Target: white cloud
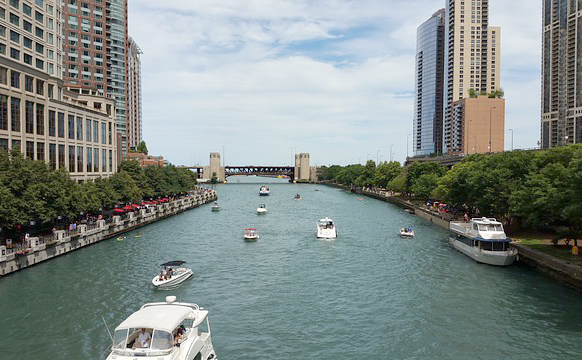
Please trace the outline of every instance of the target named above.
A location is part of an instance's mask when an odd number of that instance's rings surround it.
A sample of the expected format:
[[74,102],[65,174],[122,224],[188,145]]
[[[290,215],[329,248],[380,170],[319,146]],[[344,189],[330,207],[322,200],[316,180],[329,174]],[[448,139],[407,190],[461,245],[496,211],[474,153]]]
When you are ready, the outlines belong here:
[[[129,31],[144,52],[142,62],[144,137],[151,152],[162,155],[177,164],[190,163],[192,158],[205,164],[210,151],[221,151],[225,145],[229,164],[278,164],[291,162],[291,150],[310,152],[312,161],[322,164],[352,162],[380,150],[383,159],[389,159],[391,143],[397,160],[405,158],[407,136],[412,130],[416,28],[436,11],[444,6],[444,2],[429,0],[335,0],[322,2],[307,0],[176,0],[170,1],[141,0],[130,2]],[[502,82],[506,91],[507,125],[515,128],[516,144],[533,145],[539,136],[539,63],[540,5],[527,0],[513,1],[491,0],[491,24],[502,26]],[[521,13],[532,13],[531,19],[513,17],[517,10]]]

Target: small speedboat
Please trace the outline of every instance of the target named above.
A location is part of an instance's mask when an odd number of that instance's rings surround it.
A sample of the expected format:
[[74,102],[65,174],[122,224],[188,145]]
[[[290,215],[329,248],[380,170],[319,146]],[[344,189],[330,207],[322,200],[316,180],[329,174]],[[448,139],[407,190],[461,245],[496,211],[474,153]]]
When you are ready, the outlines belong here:
[[262,196],[268,196],[269,194],[269,188],[266,186],[261,186],[260,188],[259,195]]
[[257,211],[257,214],[262,215],[266,214],[267,213],[267,209],[265,205],[266,204],[260,204],[256,211]]
[[259,239],[259,236],[256,228],[246,228],[245,230],[244,239],[250,241],[255,241]]
[[141,233],[140,235],[139,233],[134,236],[136,238],[141,238]]
[[401,228],[399,231],[399,235],[402,237],[411,237],[411,238],[415,237],[415,234],[413,230],[409,227],[407,228]]
[[300,194],[296,194],[294,197],[295,200],[301,200],[301,195]]
[[219,206],[218,202],[214,202],[214,203],[211,207],[211,211],[220,211],[221,209],[220,204]]
[[216,360],[217,358],[212,342],[208,317],[208,311],[201,308],[196,304],[176,302],[176,296],[167,296],[164,302],[147,303],[116,327],[112,340],[111,352],[106,360],[130,360],[142,358],[161,360],[188,360],[195,359]]
[[318,223],[317,224],[317,237],[320,238],[332,239],[337,237],[337,232],[333,220],[327,217],[326,218],[320,219]]
[[[152,283],[154,286],[160,289],[174,288],[187,279],[193,275],[192,269],[184,267],[180,267],[186,262],[178,260],[179,261],[172,261],[161,264],[162,268],[160,274],[153,278]],[[178,267],[173,269],[172,267]]]
[[124,236],[120,236],[115,240],[120,241],[122,241],[127,238]]

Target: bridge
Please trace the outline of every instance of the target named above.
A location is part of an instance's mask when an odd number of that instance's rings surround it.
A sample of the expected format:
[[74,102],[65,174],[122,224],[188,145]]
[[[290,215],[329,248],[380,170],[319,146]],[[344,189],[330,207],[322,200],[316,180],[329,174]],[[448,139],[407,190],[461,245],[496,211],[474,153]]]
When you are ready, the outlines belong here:
[[308,182],[316,179],[316,168],[310,166],[310,157],[309,153],[301,153],[295,155],[295,166],[258,166],[254,165],[242,166],[221,166],[220,153],[214,152],[210,154],[210,166],[181,166],[193,171],[197,174],[197,178],[201,181],[207,181],[214,177],[220,182],[225,182],[227,177],[232,176],[268,176],[289,178],[289,182]]

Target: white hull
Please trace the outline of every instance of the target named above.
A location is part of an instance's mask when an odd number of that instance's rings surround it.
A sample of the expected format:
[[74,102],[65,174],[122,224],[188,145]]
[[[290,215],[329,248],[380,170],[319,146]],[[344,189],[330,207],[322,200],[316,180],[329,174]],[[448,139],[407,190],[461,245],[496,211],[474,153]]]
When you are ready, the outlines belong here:
[[259,239],[259,236],[258,235],[254,236],[250,236],[244,235],[244,239],[248,241],[255,241]]
[[483,250],[476,247],[465,244],[457,240],[453,237],[449,237],[449,242],[453,247],[474,260],[481,263],[498,266],[507,266],[513,264],[517,256],[518,252],[514,247],[506,251],[493,251]]
[[335,228],[329,229],[324,229],[318,228],[317,237],[317,238],[330,239],[337,238],[337,233]]
[[186,280],[193,275],[193,271],[188,268],[179,268],[176,270],[177,274],[172,276],[169,280],[159,280],[160,275],[158,275],[152,280],[152,284],[158,288],[161,289],[169,288],[173,288],[177,286],[181,283]]
[[257,214],[262,215],[263,215],[267,213],[267,210],[263,208],[259,208],[258,210],[257,208]]
[[404,231],[400,231],[399,233],[400,237],[407,238],[414,238],[415,236],[415,235],[414,231],[408,232]]

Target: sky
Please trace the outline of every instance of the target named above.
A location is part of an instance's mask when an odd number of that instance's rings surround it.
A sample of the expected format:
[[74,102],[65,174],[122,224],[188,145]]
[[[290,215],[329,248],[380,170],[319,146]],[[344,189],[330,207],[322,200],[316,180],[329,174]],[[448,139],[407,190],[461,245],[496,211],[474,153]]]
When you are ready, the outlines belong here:
[[[208,165],[210,152],[222,153],[227,166],[266,165],[291,165],[294,153],[309,152],[312,165],[365,163],[366,159],[404,161],[407,155],[412,156],[414,73],[417,28],[439,9],[446,7],[443,0],[129,0],[129,34],[144,52],[141,56],[143,137],[151,155],[161,155],[175,165]],[[540,130],[541,2],[529,0],[490,0],[490,26],[501,26],[501,85],[505,92],[506,106],[506,150],[511,148],[512,132],[514,148],[532,148],[537,146]]]

